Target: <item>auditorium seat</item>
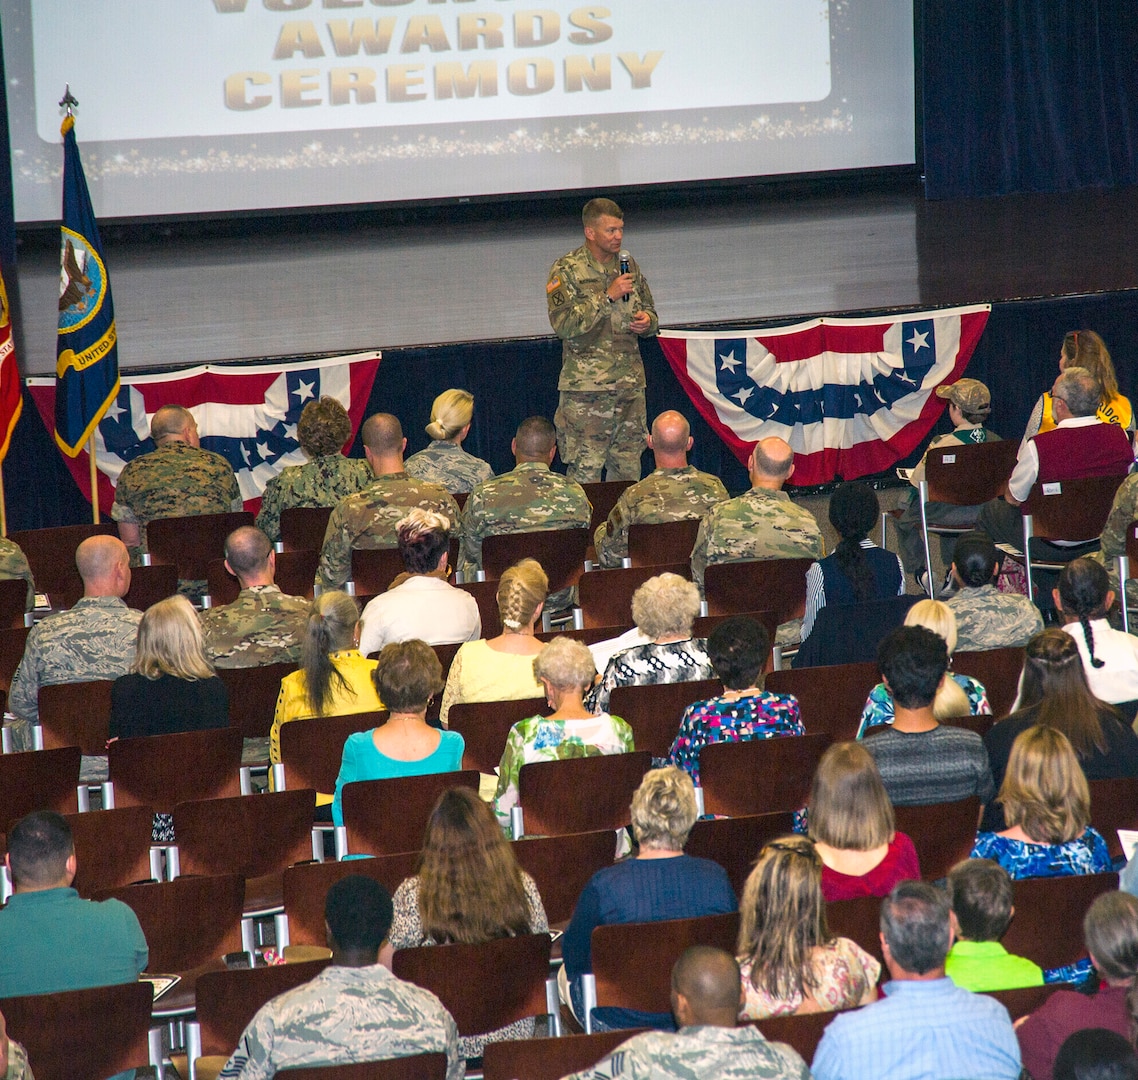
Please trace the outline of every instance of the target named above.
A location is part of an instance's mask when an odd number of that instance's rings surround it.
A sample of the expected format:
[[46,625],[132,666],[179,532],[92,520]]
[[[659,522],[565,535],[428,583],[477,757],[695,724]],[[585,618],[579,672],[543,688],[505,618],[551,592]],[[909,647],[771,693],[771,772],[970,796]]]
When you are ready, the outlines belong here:
[[822,1012],[797,1015],[787,1015],[767,1018],[759,1021],[748,1021],[748,1025],[757,1027],[768,1041],[785,1043],[798,1052],[805,1062],[811,1062],[818,1045],[827,1027],[837,1014],[833,1012]]
[[130,588],[123,598],[124,603],[135,610],[144,611],[152,605],[175,594],[178,580],[176,567],[165,564],[152,564],[154,565],[133,567],[131,571],[131,583]]
[[66,815],[66,819],[72,831],[77,868],[72,885],[83,898],[90,898],[94,893],[152,880],[160,880],[162,876],[158,849],[151,846],[154,809],[147,804]]
[[438,1052],[429,1054],[419,1054],[371,1062],[356,1062],[332,1066],[316,1066],[283,1070],[280,1074],[283,1080],[368,1080],[446,1080],[448,1068],[446,1053]]
[[581,891],[596,872],[614,863],[616,847],[614,833],[610,829],[589,832],[525,838],[514,842],[511,849],[520,866],[535,880],[551,928],[562,930],[571,918]]
[[695,517],[672,522],[651,524],[632,524],[628,531],[628,559],[632,567],[662,566],[677,563],[684,563],[690,568],[690,560],[701,518]]
[[293,721],[282,724],[280,728],[280,746],[281,766],[272,769],[277,780],[275,786],[278,790],[309,786],[318,792],[333,793],[342,758],[343,748],[350,734],[371,729],[386,721],[387,711],[373,711],[345,715]]
[[646,1029],[623,1029],[590,1034],[566,1035],[561,1037],[498,1041],[487,1045],[483,1057],[484,1080],[558,1080],[570,1074],[586,1070],[605,1058],[628,1039]]
[[723,694],[723,687],[719,678],[693,681],[668,683],[652,685],[616,687],[611,691],[608,708],[609,714],[623,718],[633,730],[636,750],[645,750],[657,758],[666,757],[678,733],[681,719],[688,705]]
[[148,522],[146,528],[147,549],[151,563],[164,563],[176,566],[179,580],[206,580],[208,571],[208,565],[223,549],[225,538],[236,528],[254,525],[254,515],[246,510],[221,513],[159,519]]
[[1089,781],[1091,800],[1091,823],[1103,836],[1113,860],[1123,856],[1123,849],[1117,833],[1118,829],[1138,830],[1138,777],[1119,778]]
[[592,508],[590,522],[588,529],[590,541],[598,526],[606,521],[610,512],[615,506],[620,496],[634,481],[600,481],[586,482],[581,485],[589,499]]
[[25,626],[27,583],[21,578],[0,579],[0,628],[9,629],[18,629]]
[[75,553],[80,543],[91,536],[102,535],[119,536],[116,523],[107,521],[99,524],[86,524],[17,531],[8,534],[8,538],[19,546],[27,558],[38,592],[47,594],[51,607],[58,609],[69,608],[83,595],[83,584],[75,562]]
[[[315,576],[319,558],[319,551],[300,550],[286,551],[275,554],[275,583],[284,593],[309,599],[313,598]],[[239,581],[225,568],[225,558],[210,559],[207,569],[207,589],[211,605],[215,607],[227,605],[235,601],[240,593]]]
[[974,796],[954,802],[917,806],[894,807],[896,829],[912,838],[919,859],[922,880],[936,881],[946,876],[953,866],[969,857],[975,841],[981,803]]
[[617,625],[632,622],[631,610],[632,596],[645,581],[662,573],[669,572],[691,580],[690,562],[684,562],[671,565],[645,566],[615,569],[599,569],[582,575],[578,584],[578,593],[583,622],[586,627]]
[[773,840],[793,832],[794,816],[789,810],[764,814],[724,818],[702,818],[695,823],[684,849],[687,855],[709,859],[721,865],[727,872],[737,896],[741,898],[744,884],[763,846]]
[[977,679],[985,688],[994,720],[1009,715],[1018,691],[1019,679],[1023,667],[1025,651],[1023,647],[1007,647],[981,651],[958,651],[952,655],[952,671]]
[[880,913],[881,899],[877,897],[860,897],[856,898],[831,902],[825,905],[828,928],[833,935],[849,938],[878,960],[883,966],[881,979],[888,979],[888,974],[884,967],[884,962],[880,940]]
[[531,716],[542,714],[547,711],[543,698],[535,698],[487,702],[469,702],[452,705],[448,715],[448,728],[462,735],[465,742],[463,767],[492,775],[499,766],[510,730],[514,724]]
[[806,804],[814,772],[821,757],[832,741],[827,733],[779,737],[733,743],[721,742],[703,747],[700,753],[700,773],[705,813],[734,817],[800,809]]
[[284,662],[256,667],[235,668],[217,667],[216,674],[222,679],[228,693],[230,726],[240,731],[244,739],[263,739],[269,736],[282,678],[298,669],[298,663]]
[[78,746],[66,746],[54,749],[0,755],[0,832],[6,832],[9,826],[29,813],[38,810],[51,810],[63,814],[74,814],[78,811],[77,794],[80,772],[81,754]]
[[78,746],[86,757],[106,754],[106,744],[109,736],[110,703],[112,679],[91,681],[41,686],[38,691],[39,722],[41,726],[44,750],[65,746]]
[[838,742],[855,739],[868,694],[880,680],[876,661],[801,669],[785,669],[772,672],[766,677],[765,688],[773,693],[792,695],[798,699],[801,719],[808,733],[827,732]]
[[631,798],[651,765],[651,755],[643,750],[629,753],[528,763],[522,766],[519,773],[519,805],[522,811],[525,835],[551,835],[623,828],[629,824]]
[[754,598],[761,597],[763,608],[774,612],[780,624],[804,617],[806,593],[805,575],[814,560],[807,558],[789,558],[768,560],[753,560],[709,565],[706,569],[704,582],[708,614],[733,614],[747,611],[755,607]]
[[1014,882],[1014,901],[1016,913],[1000,942],[1010,953],[1026,957],[1045,969],[1060,967],[1074,963],[1086,955],[1082,929],[1083,919],[1092,902],[1099,894],[1118,889],[1118,875],[1112,872],[1041,879],[1021,879]]
[[322,547],[325,534],[332,507],[289,507],[282,510],[280,516],[280,531],[281,541],[284,551],[302,551],[307,550],[319,553]]

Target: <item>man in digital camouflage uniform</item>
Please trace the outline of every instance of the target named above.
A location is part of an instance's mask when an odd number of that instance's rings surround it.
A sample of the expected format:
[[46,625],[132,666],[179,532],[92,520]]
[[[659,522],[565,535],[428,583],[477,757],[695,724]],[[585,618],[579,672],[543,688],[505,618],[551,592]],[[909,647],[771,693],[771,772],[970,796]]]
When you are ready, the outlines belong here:
[[592,198],[583,209],[585,244],[554,262],[546,285],[549,320],[563,347],[559,405],[555,417],[560,452],[570,478],[582,482],[609,480],[638,480],[646,432],[645,379],[638,338],[656,335],[658,322],[650,289],[636,262],[629,257],[628,271],[622,274],[619,255],[623,240],[623,213],[615,201]]
[[678,1032],[646,1032],[632,1037],[592,1068],[571,1075],[564,1080],[766,1080],[809,1080],[810,1073],[800,1054],[785,1044],[768,1042],[755,1026],[737,1026],[737,1016],[744,998],[738,963],[727,952],[707,946],[688,947],[673,967],[671,1001]]
[[[701,522],[691,557],[693,579],[703,591],[705,570],[708,565],[741,561],[803,557],[821,560],[825,553],[822,533],[815,518],[808,510],[793,503],[781,488],[794,472],[793,450],[782,438],[770,437],[756,444],[748,463],[752,489],[740,496],[718,504],[711,509]],[[755,605],[761,607],[761,597],[757,597]]]
[[[1104,564],[1110,578],[1112,588],[1117,593],[1119,589],[1117,558],[1126,554],[1128,528],[1131,522],[1138,520],[1138,472],[1126,478],[1116,492],[1108,519],[1102,533],[1100,550],[1088,556]],[[1127,607],[1131,612],[1131,625],[1135,626],[1133,613],[1138,602],[1138,580],[1132,577],[1126,584]],[[1130,568],[1130,574],[1138,574],[1138,567],[1132,564]]]
[[668,410],[655,419],[647,443],[654,456],[656,468],[649,476],[626,489],[621,495],[606,521],[595,532],[594,545],[601,567],[618,568],[628,553],[629,527],[634,524],[658,524],[701,517],[714,505],[727,500],[728,494],[719,478],[696,469],[687,463],[687,454],[693,444],[688,421],[678,412]]
[[954,612],[957,629],[956,651],[980,651],[1004,647],[1022,647],[1044,628],[1041,612],[1028,597],[1019,594],[999,592],[994,582],[998,564],[998,552],[990,538],[980,531],[962,535],[955,543],[950,570],[957,592],[944,601]]
[[[574,481],[549,469],[557,448],[555,427],[544,417],[529,417],[521,423],[511,444],[516,464],[514,470],[477,484],[469,496],[462,517],[463,546],[462,567],[466,580],[474,580],[475,574],[482,569],[482,541],[491,535],[588,527],[591,517],[591,505],[582,487]],[[549,611],[559,610],[572,603],[572,588],[552,593],[545,604]]]
[[441,514],[453,522],[459,522],[460,512],[454,498],[440,485],[415,479],[405,472],[402,461],[406,443],[399,420],[389,413],[378,413],[366,420],[360,432],[366,458],[374,476],[369,486],[337,503],[330,516],[322,548],[316,581],[322,590],[341,589],[351,576],[351,552],[357,548],[376,549],[397,547],[397,525],[415,506]]
[[456,1024],[435,994],[395,977],[390,970],[392,950],[387,939],[393,918],[392,898],[385,888],[369,876],[351,875],[335,883],[326,894],[325,918],[332,963],[309,982],[276,997],[259,1010],[242,1035],[237,1049],[219,1074],[223,1080],[268,1080],[281,1070],[386,1060],[426,1053],[445,1052],[447,1059],[447,1080],[457,1080],[464,1074],[464,1062],[459,1056]]
[[117,482],[111,516],[118,524],[119,534],[135,559],[146,551],[146,527],[150,520],[240,511],[243,504],[236,478],[227,460],[219,454],[201,448],[197,423],[188,409],[172,405],[162,407],[154,414],[151,424],[151,437],[157,448],[134,459],[124,467]]
[[16,543],[6,538],[0,538],[0,580],[22,579],[27,583],[26,602],[26,610],[31,611],[35,605],[35,588],[32,573],[26,556]]
[[231,532],[225,543],[225,565],[242,586],[238,597],[231,604],[206,609],[201,615],[205,651],[208,659],[219,668],[257,667],[284,662],[298,662],[310,603],[304,598],[283,593],[275,583],[275,552],[267,536],[257,528],[246,526]]
[[345,498],[367,487],[374,478],[366,459],[345,458],[341,451],[351,435],[351,420],[343,405],[335,398],[327,395],[304,405],[297,426],[297,437],[301,447],[311,460],[302,465],[285,467],[266,484],[256,522],[257,527],[274,542],[280,541],[280,514],[285,509],[295,507],[332,507]]
[[[72,608],[46,618],[32,629],[8,693],[8,709],[17,719],[10,724],[16,749],[31,749],[30,724],[38,720],[38,693],[41,686],[116,678],[128,672],[135,658],[137,630],[142,613],[127,607],[122,599],[130,588],[131,574],[127,549],[121,541],[113,536],[99,535],[84,540],[76,550],[76,563],[84,584],[84,595]],[[107,779],[105,758],[84,758],[84,779]]]

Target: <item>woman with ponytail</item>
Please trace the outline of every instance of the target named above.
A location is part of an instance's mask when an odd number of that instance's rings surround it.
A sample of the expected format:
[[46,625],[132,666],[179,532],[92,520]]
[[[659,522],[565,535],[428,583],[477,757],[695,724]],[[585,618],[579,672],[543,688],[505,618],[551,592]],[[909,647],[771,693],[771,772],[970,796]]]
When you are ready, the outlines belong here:
[[[1006,773],[1012,746],[1019,733],[1035,725],[1045,725],[1066,735],[1088,780],[1138,776],[1138,737],[1113,707],[1097,698],[1090,688],[1078,646],[1079,625],[1072,624],[1075,634],[1052,627],[1035,636],[1026,647],[1018,699],[1010,716],[996,723],[983,738],[997,791]],[[1005,826],[1002,806],[995,801],[985,809],[980,830],[997,832]]]
[[448,389],[438,396],[433,403],[430,421],[425,430],[432,441],[429,446],[406,459],[404,466],[406,472],[417,479],[437,483],[453,494],[470,492],[474,485],[493,476],[493,470],[487,462],[462,450],[462,443],[470,431],[473,413],[474,396],[462,389]]
[[1107,615],[1115,600],[1106,570],[1097,560],[1084,557],[1067,564],[1059,575],[1058,586],[1053,592],[1054,603],[1064,622],[1064,630],[1074,638],[1082,660],[1088,684],[1097,698],[1115,706],[1127,723],[1132,721],[1138,708],[1138,638],[1110,626]]
[[[270,735],[270,762],[280,763],[280,728],[286,722],[383,710],[373,679],[376,661],[365,659],[359,652],[359,609],[354,598],[343,591],[327,591],[316,598],[310,607],[302,645],[302,668],[282,678]],[[317,798],[318,818],[329,821],[333,793],[318,793]]]
[[1056,1056],[1066,1039],[1074,1032],[1089,1028],[1105,1028],[1134,1041],[1138,1025],[1138,899],[1125,892],[1112,891],[1102,894],[1091,904],[1083,923],[1084,941],[1100,984],[1093,994],[1063,989],[1055,991],[1041,1007],[1017,1024],[1017,1035],[1021,1050],[1023,1067],[1034,1080],[1052,1080]]
[[869,484],[863,482],[843,483],[831,496],[828,513],[830,522],[840,536],[839,544],[831,555],[811,565],[807,573],[807,597],[802,629],[803,642],[810,635],[819,610],[828,605],[844,605],[882,600],[904,594],[904,571],[899,557],[878,547],[868,537],[881,516],[877,494]]

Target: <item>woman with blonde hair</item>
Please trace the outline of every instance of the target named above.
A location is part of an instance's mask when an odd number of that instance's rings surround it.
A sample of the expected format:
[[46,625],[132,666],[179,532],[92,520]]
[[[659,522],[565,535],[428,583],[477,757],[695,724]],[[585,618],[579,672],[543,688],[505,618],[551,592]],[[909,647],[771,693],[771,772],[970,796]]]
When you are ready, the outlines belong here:
[[[394,918],[389,937],[393,949],[452,943],[478,944],[503,937],[546,932],[549,928],[542,900],[532,877],[521,869],[489,806],[471,789],[460,787],[445,791],[437,801],[429,819],[415,875],[404,880],[394,894]],[[467,1058],[480,1056],[486,1042],[533,1037],[535,1021],[529,1017],[488,1034],[460,1039],[460,1053]]]
[[[984,686],[971,676],[951,672],[951,658],[957,643],[956,615],[943,601],[926,599],[915,602],[907,613],[903,625],[924,627],[944,639],[948,649],[950,669],[936,696],[933,706],[935,718],[940,721],[967,715],[990,715],[992,711]],[[878,683],[868,695],[856,738],[861,739],[870,728],[894,722],[894,705],[892,697],[883,683]]]
[[635,749],[632,730],[624,720],[604,712],[596,713],[585,705],[584,696],[597,675],[590,650],[581,643],[568,637],[556,637],[532,661],[532,673],[544,689],[548,706],[554,711],[547,716],[535,715],[513,725],[509,732],[500,765],[495,800],[495,810],[502,825],[509,824],[510,809],[518,803],[518,776],[523,765],[531,762],[625,753]]
[[1004,867],[1012,878],[1053,877],[1111,871],[1112,863],[1103,837],[1090,825],[1090,797],[1087,781],[1069,739],[1053,727],[1035,725],[1021,732],[1013,743],[1004,777],[997,796],[1002,804],[1007,827],[1000,832],[981,831],[970,855],[995,861]]
[[[322,593],[310,606],[303,639],[301,669],[283,677],[270,732],[270,762],[280,763],[280,729],[283,724],[294,721],[383,710],[373,679],[376,661],[366,659],[359,652],[359,609],[354,598],[345,592],[335,590]],[[332,793],[317,793],[317,820],[329,820]]]
[[513,700],[541,697],[543,690],[533,673],[533,659],[541,652],[544,643],[537,639],[536,630],[548,591],[548,578],[537,560],[528,557],[508,568],[499,581],[496,596],[502,630],[495,638],[475,640],[462,645],[455,656],[447,678],[440,709],[441,723],[447,727],[450,706],[466,702]]
[[737,948],[745,996],[739,1018],[751,1020],[780,1015],[835,1011],[860,1006],[876,1000],[881,964],[852,941],[829,933],[821,886],[823,863],[809,837],[790,835],[766,844],[745,884],[740,909],[740,927]]
[[[1134,432],[1135,420],[1131,403],[1119,390],[1116,372],[1108,349],[1100,335],[1090,330],[1070,331],[1064,336],[1059,359],[1060,373],[1072,367],[1084,368],[1096,378],[1101,386],[1101,402],[1096,416],[1104,423],[1117,424],[1129,432]],[[1052,394],[1048,390],[1039,397],[1029,418],[1024,435],[1025,441],[1035,435],[1054,429],[1057,425],[1054,415]]]
[[430,421],[425,430],[432,441],[426,448],[410,456],[404,463],[405,471],[415,478],[440,484],[453,494],[470,492],[474,485],[493,476],[493,470],[487,462],[462,450],[462,443],[469,433],[472,421],[474,398],[467,390],[448,389],[435,398],[432,408]]
[[[597,872],[582,891],[563,939],[563,969],[558,979],[561,996],[580,1020],[584,1020],[581,976],[591,971],[591,935],[596,926],[695,917],[737,911],[737,901],[725,870],[715,862],[685,854],[683,849],[698,814],[693,783],[684,770],[671,766],[647,772],[631,803],[631,826],[638,849],[636,855]],[[645,1026],[674,1030],[673,1016],[603,1006],[592,1011],[596,1030]]]
[[808,804],[808,832],[822,861],[821,890],[826,902],[868,896],[885,897],[899,880],[920,878],[919,860],[911,838],[896,831],[893,808],[872,755],[858,742],[832,744],[823,755],[813,778]]

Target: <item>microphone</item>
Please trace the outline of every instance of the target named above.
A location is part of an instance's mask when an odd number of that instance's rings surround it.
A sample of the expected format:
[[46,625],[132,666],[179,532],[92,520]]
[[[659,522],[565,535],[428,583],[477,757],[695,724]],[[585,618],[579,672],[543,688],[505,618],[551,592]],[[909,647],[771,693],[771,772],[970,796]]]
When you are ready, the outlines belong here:
[[[619,269],[621,276],[630,273],[630,256],[627,249],[621,249],[619,253]],[[630,294],[626,293],[623,298],[624,302],[628,302]]]

